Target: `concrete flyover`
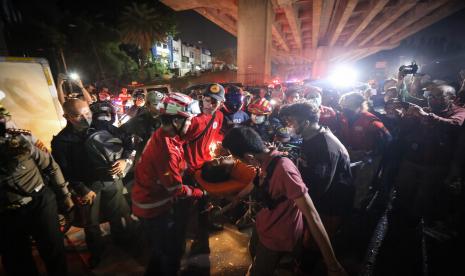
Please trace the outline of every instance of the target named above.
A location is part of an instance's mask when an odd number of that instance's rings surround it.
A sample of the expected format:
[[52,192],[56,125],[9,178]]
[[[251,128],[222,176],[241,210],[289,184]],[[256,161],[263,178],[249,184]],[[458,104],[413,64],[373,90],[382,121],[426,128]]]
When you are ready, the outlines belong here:
[[160,0],[165,4],[177,11],[194,10],[233,35],[237,37],[238,81],[249,84],[269,82],[271,75],[271,62],[276,66],[278,74],[283,78],[289,75],[311,75],[313,79],[322,77],[331,64],[352,62],[380,51],[396,47],[403,39],[465,7],[465,0],[188,0]]

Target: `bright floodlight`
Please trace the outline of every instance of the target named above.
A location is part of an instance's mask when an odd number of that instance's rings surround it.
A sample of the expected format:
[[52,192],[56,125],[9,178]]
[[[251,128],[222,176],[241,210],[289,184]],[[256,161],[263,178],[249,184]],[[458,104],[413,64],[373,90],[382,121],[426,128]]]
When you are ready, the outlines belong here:
[[79,75],[76,73],[70,73],[69,75],[71,79],[76,80],[80,79],[79,78]]
[[340,66],[336,68],[335,69],[329,77],[329,79],[332,84],[337,87],[348,87],[355,84],[357,80],[358,74],[358,73],[355,69],[348,66]]

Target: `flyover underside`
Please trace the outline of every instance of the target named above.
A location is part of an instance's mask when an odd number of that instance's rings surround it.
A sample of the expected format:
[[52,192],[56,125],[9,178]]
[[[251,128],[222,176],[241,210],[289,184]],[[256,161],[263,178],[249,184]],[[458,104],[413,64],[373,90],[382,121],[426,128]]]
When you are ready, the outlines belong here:
[[[465,7],[465,1],[457,0],[428,0],[424,1],[416,0],[252,0],[248,1],[232,0],[193,0],[189,1],[177,0],[161,0],[176,11],[193,9],[194,10],[238,38],[238,56],[242,56],[240,52],[251,49],[242,49],[240,35],[249,35],[241,30],[241,26],[249,26],[250,31],[256,27],[266,24],[266,30],[271,29],[271,35],[267,33],[262,34],[264,41],[268,41],[267,45],[254,45],[261,48],[253,52],[271,52],[268,63],[273,63],[281,67],[298,68],[312,73],[312,77],[319,77],[325,74],[325,68],[334,63],[346,63],[353,62],[380,51],[394,48],[405,38]],[[252,18],[245,15],[249,6],[258,4],[270,8],[270,17],[259,16]]]

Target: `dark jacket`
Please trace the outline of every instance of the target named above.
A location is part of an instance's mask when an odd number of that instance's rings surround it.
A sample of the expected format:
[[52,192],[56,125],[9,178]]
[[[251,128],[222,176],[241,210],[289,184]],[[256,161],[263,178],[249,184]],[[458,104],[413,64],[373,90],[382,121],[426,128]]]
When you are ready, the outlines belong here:
[[90,161],[84,145],[88,135],[94,131],[106,130],[122,140],[124,148],[122,159],[126,159],[130,158],[133,150],[131,139],[120,130],[112,125],[108,122],[94,120],[91,126],[88,130],[81,132],[77,132],[70,123],[53,138],[51,143],[53,156],[62,169],[63,174],[68,181],[75,192],[82,196],[86,194],[90,191],[89,187],[93,181],[103,181],[100,175],[96,173]]
[[128,135],[133,135],[137,137],[135,145],[136,153],[136,161],[141,154],[145,146],[152,135],[161,125],[161,121],[157,118],[154,118],[146,109],[140,113],[135,117],[132,118],[127,122],[119,128]]
[[[29,138],[23,135],[12,138],[2,138],[1,144],[0,163],[0,210],[12,204],[24,204],[31,200],[34,195],[42,190],[46,184],[50,184],[52,188],[58,196],[58,198],[62,198],[68,194],[67,184],[58,165],[52,157],[50,153],[41,150],[32,144]],[[10,147],[11,139],[15,139],[14,143],[20,146]],[[47,176],[48,181],[44,181],[43,175]]]

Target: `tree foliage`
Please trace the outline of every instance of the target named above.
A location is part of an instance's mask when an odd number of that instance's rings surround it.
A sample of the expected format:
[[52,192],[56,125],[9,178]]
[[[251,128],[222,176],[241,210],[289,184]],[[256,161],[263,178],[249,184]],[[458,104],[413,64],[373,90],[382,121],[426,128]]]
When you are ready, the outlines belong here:
[[[134,80],[134,75],[138,75],[140,60],[148,60],[141,52],[148,53],[154,42],[162,40],[169,34],[174,34],[175,28],[173,12],[159,2],[150,0],[139,0],[136,5],[130,0],[115,1],[111,0],[103,0],[95,1],[91,0],[73,1],[41,0],[16,0],[12,3],[24,19],[20,22],[15,22],[6,24],[7,43],[11,55],[24,56],[44,57],[49,60],[54,74],[64,71],[60,54],[62,50],[69,70],[77,70],[89,82],[103,79],[120,81],[124,82]],[[163,70],[149,63],[144,63],[154,73],[149,76],[160,74]],[[135,45],[130,47],[127,43]]]
[[162,14],[153,7],[150,7],[144,3],[140,4],[136,3],[132,3],[132,5],[126,7],[123,12],[119,24],[119,28],[121,35],[122,42],[129,44],[134,44],[140,48],[144,56],[148,55],[150,50],[154,43],[164,41],[169,34],[173,34],[174,30],[174,26],[168,18]]

